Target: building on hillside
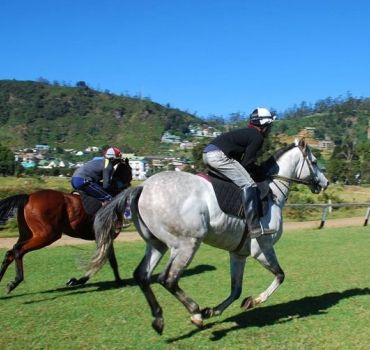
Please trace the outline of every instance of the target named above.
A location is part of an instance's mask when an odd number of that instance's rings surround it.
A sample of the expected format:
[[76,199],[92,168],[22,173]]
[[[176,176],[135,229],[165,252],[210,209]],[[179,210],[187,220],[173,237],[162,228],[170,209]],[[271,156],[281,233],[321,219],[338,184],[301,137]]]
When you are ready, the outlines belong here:
[[100,151],[100,148],[95,146],[91,146],[87,147],[84,151],[84,152],[89,153],[95,153]]
[[299,137],[307,138],[311,138],[315,136],[314,135],[316,128],[314,127],[305,127],[305,128],[301,130],[298,134]]
[[129,163],[132,169],[132,176],[134,180],[144,180],[147,178],[147,174],[149,170],[149,165],[147,161],[143,158],[139,159],[139,157],[135,158],[137,159],[133,159],[129,160]]
[[200,138],[205,138],[203,137],[211,138],[219,136],[221,133],[221,132],[212,127],[208,126],[207,126],[200,129],[196,129],[194,133],[194,136]]
[[193,149],[195,144],[193,142],[187,141],[183,141],[185,142],[180,143],[179,148],[183,150],[189,150]]
[[317,146],[319,149],[324,150],[330,150],[334,148],[335,146],[333,141],[329,139],[325,139],[327,140],[319,140]]
[[181,138],[179,136],[173,135],[168,132],[166,132],[162,135],[161,140],[161,142],[164,143],[177,144],[181,143]]
[[29,169],[37,167],[36,166],[36,162],[32,160],[28,160],[30,161],[23,161],[21,162],[21,166],[25,169]]
[[174,159],[170,164],[173,166],[175,171],[183,171],[186,167],[187,165],[188,167],[188,162],[176,159]]
[[50,148],[48,144],[37,144],[35,147],[36,150],[39,151],[48,151]]
[[36,152],[32,149],[26,149],[22,150],[15,152],[15,160],[18,161],[22,162],[27,162],[36,160]]
[[150,169],[148,160],[143,157],[136,156],[133,154],[122,154],[122,158],[125,159],[127,158],[129,160],[129,164],[132,170],[132,176],[134,180],[145,180]]

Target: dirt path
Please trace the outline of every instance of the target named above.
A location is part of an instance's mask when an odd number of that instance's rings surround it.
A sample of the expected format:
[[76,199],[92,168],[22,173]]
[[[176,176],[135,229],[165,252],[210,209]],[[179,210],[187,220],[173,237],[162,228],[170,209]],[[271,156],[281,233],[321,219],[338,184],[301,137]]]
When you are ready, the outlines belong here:
[[[364,217],[356,217],[354,218],[334,219],[326,221],[325,227],[335,227],[358,226],[362,226],[364,223]],[[288,222],[284,224],[284,230],[286,231],[304,229],[314,229],[319,227],[321,221],[308,221],[306,222]],[[70,237],[65,235],[61,239],[53,243],[51,247],[67,245],[77,245],[84,244],[92,242]],[[136,231],[123,231],[116,239],[116,241],[123,242],[140,240],[140,237]],[[17,239],[16,237],[8,238],[0,238],[0,248],[9,249],[16,243]]]

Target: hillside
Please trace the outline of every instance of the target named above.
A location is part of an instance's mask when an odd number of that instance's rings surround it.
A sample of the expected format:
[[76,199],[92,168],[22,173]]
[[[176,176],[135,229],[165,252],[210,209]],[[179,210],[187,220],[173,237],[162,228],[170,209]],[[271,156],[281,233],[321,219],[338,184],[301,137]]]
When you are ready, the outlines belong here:
[[[32,147],[40,143],[46,143],[53,147],[70,148],[83,148],[90,146],[116,145],[123,148],[126,152],[132,152],[143,155],[160,154],[168,150],[160,141],[165,130],[184,138],[188,130],[189,124],[203,124],[204,121],[188,113],[144,99],[99,92],[90,88],[83,82],[78,82],[75,87],[64,86],[42,82],[6,80],[0,80],[0,137],[1,143],[11,148]],[[348,139],[357,144],[368,141],[368,129],[370,117],[370,98],[355,99],[349,96],[347,98],[327,99],[318,101],[314,106],[308,107],[305,103],[280,115],[272,131],[282,142],[290,140],[307,127],[314,129],[313,138],[317,141],[329,138],[338,146],[348,144]],[[226,126],[224,120],[206,120],[220,130],[245,125],[245,116],[240,115],[234,122],[231,118]]]
[[189,123],[201,124],[202,120],[188,113],[175,109],[162,106],[147,99],[142,99],[99,92],[91,89],[83,82],[76,83],[76,87],[70,87],[30,81],[1,80],[0,85],[0,137],[1,143],[10,147],[32,147],[39,143],[46,143],[54,147],[71,148],[81,148],[90,145],[100,146],[108,144],[115,145],[124,148],[126,152],[136,152],[140,154],[151,154],[160,151],[160,140],[163,132],[167,130],[179,135],[186,133]]

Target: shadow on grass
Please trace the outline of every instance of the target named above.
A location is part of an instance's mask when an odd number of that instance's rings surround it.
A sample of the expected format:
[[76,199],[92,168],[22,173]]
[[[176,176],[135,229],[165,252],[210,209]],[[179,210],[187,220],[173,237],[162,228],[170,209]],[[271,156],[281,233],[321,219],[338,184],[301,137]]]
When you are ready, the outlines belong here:
[[[354,288],[341,292],[332,292],[316,296],[305,297],[301,299],[291,301],[276,305],[262,307],[258,307],[249,311],[245,311],[221,321],[212,323],[206,325],[205,329],[208,329],[217,324],[233,322],[235,325],[229,328],[212,332],[211,341],[218,341],[231,333],[249,327],[262,327],[289,322],[295,319],[303,318],[318,315],[326,314],[328,310],[342,300],[358,296],[366,295],[370,294],[370,288]],[[191,337],[195,334],[202,331],[202,329],[195,329],[189,333],[176,338],[167,339],[168,344],[174,342]]]
[[[39,294],[45,294],[60,293],[54,296],[39,300],[26,301],[24,304],[29,304],[36,303],[48,300],[53,300],[62,297],[70,295],[75,295],[89,293],[98,291],[99,292],[122,287],[128,287],[137,285],[136,281],[132,278],[128,278],[126,279],[122,279],[120,286],[114,281],[105,281],[101,282],[87,283],[81,286],[64,287],[37,292],[30,293],[16,294],[7,295],[0,298],[0,300],[4,300]],[[183,272],[183,277],[187,277],[207,272],[217,270],[213,265],[200,264]],[[159,273],[152,276],[152,283],[157,283]]]

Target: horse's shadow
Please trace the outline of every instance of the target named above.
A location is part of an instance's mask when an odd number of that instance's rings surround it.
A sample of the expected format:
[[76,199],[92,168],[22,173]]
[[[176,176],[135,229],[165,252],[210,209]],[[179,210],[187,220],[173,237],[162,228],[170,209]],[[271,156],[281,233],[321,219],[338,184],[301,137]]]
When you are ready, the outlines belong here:
[[[21,294],[7,295],[0,298],[2,300],[11,299],[26,296],[38,294],[46,294],[50,296],[46,299],[27,301],[23,303],[30,304],[66,296],[73,295],[89,293],[98,291],[99,292],[106,291],[111,289],[115,289],[119,287],[124,287],[136,286],[137,284],[134,278],[128,278],[126,279],[122,279],[119,285],[114,281],[102,281],[91,283],[87,283],[84,285],[79,286],[67,287],[67,286],[54,289],[45,290],[40,292],[26,293]],[[201,264],[189,269],[184,272],[183,276],[187,277],[215,270],[217,269],[213,265]],[[157,281],[159,274],[152,275],[152,283],[157,283]],[[52,295],[57,292],[58,294]],[[64,294],[60,294],[61,292]]]
[[[294,319],[303,318],[318,315],[326,314],[330,308],[345,299],[370,294],[370,288],[354,288],[341,292],[331,292],[316,296],[305,297],[301,299],[294,300],[284,303],[262,307],[258,307],[249,311],[242,312],[237,315],[227,318],[219,322],[210,323],[206,325],[206,329],[210,329],[213,325],[230,322],[236,325],[229,328],[212,332],[211,341],[218,341],[232,332],[249,327],[262,327],[280,323],[290,322]],[[187,338],[202,330],[197,329],[179,337],[169,339],[166,341],[170,343]]]

